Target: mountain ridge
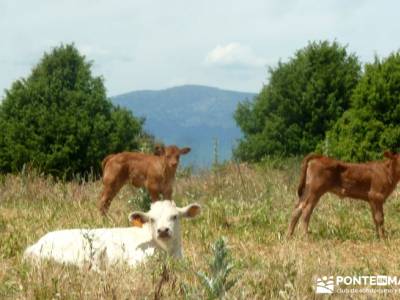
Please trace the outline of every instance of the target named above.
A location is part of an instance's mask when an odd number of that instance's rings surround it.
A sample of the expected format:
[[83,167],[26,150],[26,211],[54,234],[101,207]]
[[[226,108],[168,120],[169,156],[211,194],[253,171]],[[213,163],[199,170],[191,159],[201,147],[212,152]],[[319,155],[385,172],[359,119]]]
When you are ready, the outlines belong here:
[[192,148],[192,152],[183,158],[183,165],[193,165],[205,168],[211,164],[214,158],[214,142],[218,139],[218,155],[221,161],[231,158],[231,151],[234,146],[235,141],[241,137],[241,133],[233,118],[233,114],[239,102],[248,99],[252,99],[256,94],[244,92],[239,92],[201,85],[184,85],[158,90],[138,90],[111,97],[113,103],[130,109],[136,117],[145,117],[145,129],[150,133],[167,144],[175,144],[179,146],[188,146]]
[[227,92],[240,93],[256,95],[257,93],[245,91],[239,91],[230,89],[222,88],[215,86],[210,86],[198,84],[184,84],[182,85],[174,86],[165,88],[157,89],[142,89],[130,91],[115,95],[110,97],[111,99],[128,95],[132,93],[151,92],[162,92],[170,90],[185,88],[198,88],[213,89],[222,91]]

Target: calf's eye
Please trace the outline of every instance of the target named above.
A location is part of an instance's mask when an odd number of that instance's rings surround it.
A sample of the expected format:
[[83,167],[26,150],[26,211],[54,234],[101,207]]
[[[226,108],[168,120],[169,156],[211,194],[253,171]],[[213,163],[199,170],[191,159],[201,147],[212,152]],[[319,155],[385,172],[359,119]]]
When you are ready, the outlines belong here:
[[176,219],[177,221],[177,215],[175,215],[170,218],[175,221]]

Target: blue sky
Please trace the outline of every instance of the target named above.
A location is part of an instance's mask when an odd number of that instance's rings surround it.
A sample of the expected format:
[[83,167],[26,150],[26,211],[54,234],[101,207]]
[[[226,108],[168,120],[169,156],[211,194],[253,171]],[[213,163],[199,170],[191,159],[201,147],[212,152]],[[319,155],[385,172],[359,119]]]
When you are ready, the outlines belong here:
[[204,1],[98,0],[39,0],[35,1],[21,0],[0,0],[0,96],[4,96],[4,91],[16,79],[27,76],[44,52],[61,43],[75,43],[79,50],[94,62],[94,74],[103,76],[109,96],[140,89],[160,89],[183,84],[196,84],[209,85],[234,90],[258,92],[267,80],[267,67],[276,65],[279,60],[286,61],[296,50],[305,46],[308,41],[329,39],[347,45],[350,52],[355,52],[363,62],[371,61],[376,53],[380,58],[400,49],[400,24],[399,20],[400,1],[344,0],[306,1],[294,0]]

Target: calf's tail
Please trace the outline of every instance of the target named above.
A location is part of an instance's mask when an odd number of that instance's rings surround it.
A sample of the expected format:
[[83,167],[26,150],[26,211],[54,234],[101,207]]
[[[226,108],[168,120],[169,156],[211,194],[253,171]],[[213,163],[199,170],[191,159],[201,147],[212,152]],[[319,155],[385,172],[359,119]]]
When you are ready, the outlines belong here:
[[300,182],[298,186],[297,193],[300,199],[302,197],[306,183],[306,178],[308,166],[308,162],[313,159],[322,157],[323,156],[319,154],[315,154],[311,153],[312,154],[308,154],[303,160],[302,163],[300,179]]

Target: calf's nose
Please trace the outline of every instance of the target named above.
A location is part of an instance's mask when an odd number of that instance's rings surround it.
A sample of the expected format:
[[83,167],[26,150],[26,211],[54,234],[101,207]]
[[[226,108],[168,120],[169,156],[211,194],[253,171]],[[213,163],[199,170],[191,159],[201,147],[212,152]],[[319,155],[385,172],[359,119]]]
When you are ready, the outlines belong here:
[[169,228],[167,227],[163,227],[161,228],[160,228],[157,230],[159,234],[160,233],[168,233],[169,232]]
[[157,229],[157,232],[160,237],[169,237],[170,235],[170,229],[167,227],[164,227]]

